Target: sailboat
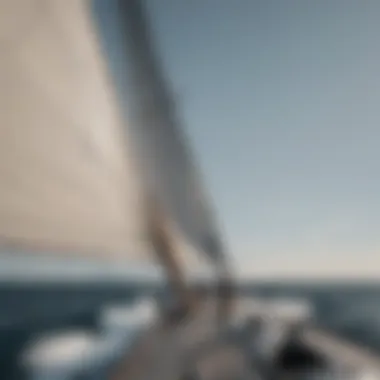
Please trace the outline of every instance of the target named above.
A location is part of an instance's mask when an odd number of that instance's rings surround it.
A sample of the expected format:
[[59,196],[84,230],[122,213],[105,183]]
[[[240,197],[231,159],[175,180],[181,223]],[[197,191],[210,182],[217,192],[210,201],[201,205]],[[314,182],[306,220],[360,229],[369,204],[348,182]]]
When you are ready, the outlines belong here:
[[[84,261],[122,265],[126,260],[157,261],[166,271],[172,302],[162,306],[150,326],[136,334],[131,344],[118,346],[117,354],[109,358],[100,337],[76,336],[76,347],[59,350],[71,339],[66,335],[45,340],[38,348],[31,347],[26,356],[24,378],[47,379],[103,378],[109,380],[166,378],[221,379],[280,378],[325,375],[335,378],[341,376],[378,376],[378,357],[317,328],[307,321],[291,321],[282,314],[274,317],[273,311],[245,309],[237,324],[232,322],[241,311],[230,271],[229,256],[215,222],[214,214],[201,185],[199,171],[185,141],[152,39],[143,4],[138,0],[118,0],[125,51],[130,65],[126,70],[132,89],[128,109],[125,113],[121,90],[106,58],[105,48],[94,16],[92,1],[32,0],[27,1],[0,0],[0,40],[2,55],[0,62],[1,95],[0,164],[0,248],[10,259],[19,258],[54,257],[62,263],[79,258]],[[191,287],[186,269],[200,263],[210,267],[214,274],[214,286],[201,295]],[[80,365],[70,372],[64,370],[61,357],[77,355],[83,365],[84,352],[91,351],[93,347],[101,347],[88,362],[91,370]],[[102,373],[96,365],[105,355],[109,359]]]

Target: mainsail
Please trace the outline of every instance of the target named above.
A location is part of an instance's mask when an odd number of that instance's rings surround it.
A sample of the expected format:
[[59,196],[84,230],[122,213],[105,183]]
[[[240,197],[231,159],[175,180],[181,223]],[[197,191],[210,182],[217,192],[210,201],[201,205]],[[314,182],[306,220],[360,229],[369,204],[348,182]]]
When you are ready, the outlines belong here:
[[147,204],[154,204],[178,251],[187,257],[196,252],[217,260],[223,256],[221,246],[200,187],[198,175],[178,127],[173,105],[154,54],[140,4],[132,0],[118,2],[124,19],[125,45],[129,51],[132,85],[131,110],[133,114],[126,123],[120,112],[120,97],[114,91],[113,83],[98,40],[98,32],[94,24],[90,1],[32,0],[26,2],[11,0],[1,0],[0,63],[0,247],[15,247],[20,250],[45,251],[54,254],[111,257],[143,257],[151,248]]
[[34,0],[27,1],[1,0],[0,7],[0,247],[14,246],[19,250],[36,251],[47,251],[52,254],[82,254],[91,256],[112,257],[140,256],[148,250],[139,184],[130,149],[131,143],[124,132],[125,125],[121,119],[111,83],[98,43],[88,1]]

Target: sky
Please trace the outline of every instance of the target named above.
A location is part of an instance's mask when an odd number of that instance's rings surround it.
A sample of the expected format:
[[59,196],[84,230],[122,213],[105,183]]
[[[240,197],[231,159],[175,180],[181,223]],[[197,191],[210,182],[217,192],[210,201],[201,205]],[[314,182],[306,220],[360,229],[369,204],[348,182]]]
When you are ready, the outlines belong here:
[[[380,78],[379,22],[380,2],[373,0],[146,0],[165,71],[177,96],[177,107],[203,173],[207,189],[210,194],[238,274],[243,277],[372,277],[380,273],[380,199]],[[112,42],[118,38],[112,22],[112,1],[97,0],[97,6],[103,13],[102,20],[108,31],[106,42],[114,70],[123,70],[124,61]],[[13,263],[14,270],[18,270],[20,263]],[[101,273],[101,265],[92,272]]]
[[331,0],[314,1],[310,0],[147,0],[148,7],[166,72],[178,97],[178,107],[202,169],[239,272],[244,275],[286,274],[308,276],[338,275],[351,276],[376,276],[380,269],[380,235],[377,230],[380,224],[380,151],[378,147],[380,139],[380,58],[378,38],[380,31],[378,20],[380,5],[379,1]]

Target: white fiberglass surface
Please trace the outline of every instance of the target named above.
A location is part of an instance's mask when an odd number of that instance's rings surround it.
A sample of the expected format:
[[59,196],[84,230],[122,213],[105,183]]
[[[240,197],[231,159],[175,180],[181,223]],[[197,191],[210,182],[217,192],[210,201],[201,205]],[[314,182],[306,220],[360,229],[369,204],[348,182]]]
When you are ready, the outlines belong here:
[[53,379],[58,380],[69,379],[81,373],[93,372],[97,368],[101,369],[105,367],[121,354],[127,351],[129,347],[140,332],[149,326],[155,316],[155,306],[151,300],[146,298],[131,306],[125,305],[114,305],[105,307],[99,318],[99,328],[96,333],[82,330],[67,330],[36,337],[26,348],[21,358],[21,364],[35,380]]

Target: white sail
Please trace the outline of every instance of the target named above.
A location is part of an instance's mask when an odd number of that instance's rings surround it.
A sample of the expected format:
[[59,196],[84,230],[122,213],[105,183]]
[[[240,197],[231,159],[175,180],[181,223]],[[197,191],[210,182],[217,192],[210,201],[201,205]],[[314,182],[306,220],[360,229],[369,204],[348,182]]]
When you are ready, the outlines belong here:
[[69,253],[105,257],[141,256],[148,248],[145,234],[141,197],[129,147],[118,112],[116,99],[98,43],[88,2],[83,0],[70,1],[54,0],[0,0],[0,247],[14,246],[21,249],[47,250],[51,253],[68,255]]
[[[18,251],[45,251],[49,254],[115,258],[139,258],[150,257],[151,245],[147,223],[146,197],[154,200],[163,217],[162,221],[170,231],[170,238],[177,253],[193,263],[198,253],[221,254],[219,243],[199,185],[198,178],[170,102],[170,98],[147,34],[145,42],[141,38],[147,30],[143,17],[133,24],[124,11],[124,37],[130,53],[128,58],[134,86],[128,90],[132,117],[121,115],[119,107],[125,88],[117,95],[114,90],[117,83],[106,63],[91,8],[91,1],[31,0],[26,3],[20,0],[0,0],[0,248],[16,247]],[[121,10],[139,11],[138,2],[121,2]]]

